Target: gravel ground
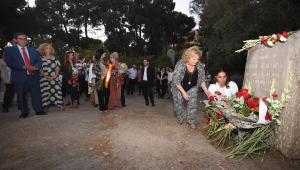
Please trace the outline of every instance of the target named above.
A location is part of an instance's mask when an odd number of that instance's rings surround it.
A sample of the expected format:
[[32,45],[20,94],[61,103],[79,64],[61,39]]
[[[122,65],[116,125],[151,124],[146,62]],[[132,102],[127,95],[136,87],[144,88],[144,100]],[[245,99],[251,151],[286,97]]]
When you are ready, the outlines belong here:
[[166,99],[156,99],[156,107],[145,106],[142,96],[129,96],[127,99],[127,107],[122,109],[109,111],[108,113],[99,113],[97,109],[93,107],[87,102],[82,101],[82,103],[78,109],[71,109],[67,108],[63,113],[54,108],[50,110],[49,114],[45,116],[37,116],[32,113],[29,118],[23,119],[18,119],[19,114],[14,106],[9,113],[0,113],[0,169],[42,170],[55,169],[86,170],[101,169],[240,169],[247,169],[251,170],[256,169],[300,169],[300,161],[296,161],[286,160],[282,155],[277,152],[273,152],[266,155],[264,161],[247,159],[241,161],[238,159],[229,160],[225,158],[226,152],[215,149],[202,134],[201,130],[206,121],[201,112],[201,107],[200,103],[198,115],[200,121],[196,129],[191,129],[186,125],[178,125],[175,120],[170,101]]

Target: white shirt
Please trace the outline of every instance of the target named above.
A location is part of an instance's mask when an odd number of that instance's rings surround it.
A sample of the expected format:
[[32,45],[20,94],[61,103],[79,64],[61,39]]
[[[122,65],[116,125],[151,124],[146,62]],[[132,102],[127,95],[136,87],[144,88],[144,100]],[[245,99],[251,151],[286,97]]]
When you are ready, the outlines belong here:
[[[22,48],[24,48],[19,45],[17,45],[18,48],[24,62],[25,64],[25,60],[23,55],[23,51]],[[27,47],[23,47],[25,48],[25,52],[26,52],[29,59],[30,62],[30,58],[29,53]]]
[[84,69],[85,73],[85,81],[88,82],[89,80],[89,69],[86,68]]
[[[22,47],[19,45],[17,45],[18,48],[20,53],[21,53],[22,58],[25,64],[26,64],[25,58],[24,57],[22,48],[24,48],[29,60],[30,63],[30,58],[29,53],[27,47]],[[30,73],[31,72],[27,71],[27,74],[30,75]]]
[[147,70],[148,66],[144,68],[143,80],[145,81],[149,80],[147,78]]
[[210,84],[209,88],[208,89],[208,90],[212,95],[216,95],[215,94],[218,90],[222,95],[226,97],[230,97],[238,92],[238,87],[236,83],[232,81],[231,80],[228,84],[229,87],[228,88],[225,86],[221,88],[218,83],[218,82],[214,84]]
[[96,79],[96,76],[93,72],[93,63],[91,63],[89,68],[88,75],[88,83],[92,83],[92,81],[95,77]]
[[173,77],[173,72],[168,72],[168,82],[171,82]]
[[128,71],[128,77],[133,80],[136,79],[137,75],[137,70],[133,68],[130,68]]

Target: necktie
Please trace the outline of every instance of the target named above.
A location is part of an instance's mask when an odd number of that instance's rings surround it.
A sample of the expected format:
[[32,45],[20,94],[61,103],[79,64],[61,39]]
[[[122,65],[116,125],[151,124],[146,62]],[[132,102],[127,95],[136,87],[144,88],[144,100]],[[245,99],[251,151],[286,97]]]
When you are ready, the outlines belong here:
[[[30,65],[30,61],[29,56],[28,56],[24,47],[22,47],[22,51],[24,60],[25,61],[25,65]],[[31,75],[32,73],[33,72],[27,71],[27,74]]]

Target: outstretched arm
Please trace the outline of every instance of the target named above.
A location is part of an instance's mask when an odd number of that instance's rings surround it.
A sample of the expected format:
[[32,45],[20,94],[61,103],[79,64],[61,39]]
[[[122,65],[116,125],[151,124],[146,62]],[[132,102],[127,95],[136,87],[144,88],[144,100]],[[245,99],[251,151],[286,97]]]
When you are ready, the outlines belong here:
[[185,100],[189,100],[189,97],[187,93],[183,88],[181,84],[182,78],[181,78],[183,73],[184,75],[184,69],[185,65],[182,60],[178,61],[175,67],[173,74],[173,80],[172,80],[174,84],[175,84],[177,88],[181,93],[183,96]]
[[204,92],[207,96],[207,97],[211,96],[211,95],[207,88],[205,81],[204,80],[201,84],[201,86]]

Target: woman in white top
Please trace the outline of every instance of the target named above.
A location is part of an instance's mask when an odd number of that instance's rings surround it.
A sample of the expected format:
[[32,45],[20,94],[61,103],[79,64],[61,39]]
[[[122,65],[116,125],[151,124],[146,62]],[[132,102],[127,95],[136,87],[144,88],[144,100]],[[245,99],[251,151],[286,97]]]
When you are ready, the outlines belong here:
[[218,96],[231,97],[231,96],[236,94],[237,91],[238,93],[238,87],[236,83],[232,81],[229,81],[229,79],[227,75],[227,73],[224,69],[220,69],[216,72],[214,80],[215,82],[214,84],[210,84],[209,88],[208,89],[211,95]]

